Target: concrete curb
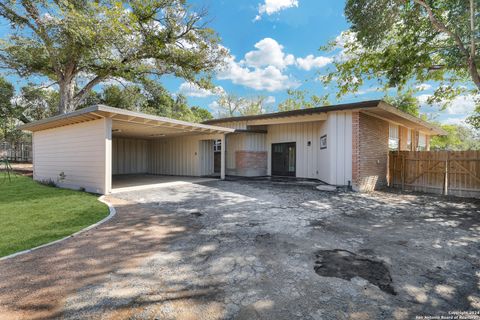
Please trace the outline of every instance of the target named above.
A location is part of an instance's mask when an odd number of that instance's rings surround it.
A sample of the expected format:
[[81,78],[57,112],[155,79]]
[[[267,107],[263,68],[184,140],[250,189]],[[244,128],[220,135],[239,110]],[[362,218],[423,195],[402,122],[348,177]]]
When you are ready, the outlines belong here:
[[29,249],[14,253],[0,258],[0,261],[6,260],[21,255],[32,252],[36,250],[56,244],[78,235],[82,233],[92,229],[106,222],[115,216],[116,211],[112,204],[111,204],[105,200],[105,196],[101,196],[97,200],[107,205],[109,209],[109,215],[103,219],[94,224],[89,226],[74,233],[65,237],[45,244]]

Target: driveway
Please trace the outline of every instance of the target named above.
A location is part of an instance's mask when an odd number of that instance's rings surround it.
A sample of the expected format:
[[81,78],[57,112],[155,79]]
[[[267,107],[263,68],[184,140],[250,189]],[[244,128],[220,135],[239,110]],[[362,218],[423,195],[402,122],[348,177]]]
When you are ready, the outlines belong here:
[[62,243],[0,263],[0,313],[3,319],[16,318],[41,319],[51,317],[70,319],[303,319],[410,319],[416,316],[436,316],[450,312],[480,310],[480,200],[445,199],[435,196],[413,195],[379,192],[367,195],[351,193],[328,193],[319,191],[310,186],[291,186],[266,182],[240,182],[214,181],[201,184],[190,184],[115,194],[111,200],[117,206],[117,216],[105,224]]

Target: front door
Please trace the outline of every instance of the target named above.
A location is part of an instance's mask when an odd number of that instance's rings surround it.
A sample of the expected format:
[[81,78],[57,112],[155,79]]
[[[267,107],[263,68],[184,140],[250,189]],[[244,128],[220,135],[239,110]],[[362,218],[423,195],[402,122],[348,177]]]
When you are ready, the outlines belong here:
[[296,142],[290,143],[280,143],[272,144],[272,176],[296,176]]

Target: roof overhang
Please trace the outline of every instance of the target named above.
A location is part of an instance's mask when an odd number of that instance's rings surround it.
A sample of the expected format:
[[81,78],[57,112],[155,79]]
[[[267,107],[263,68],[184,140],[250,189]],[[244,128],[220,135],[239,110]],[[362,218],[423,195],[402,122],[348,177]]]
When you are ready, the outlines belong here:
[[447,135],[446,131],[435,125],[423,120],[419,118],[406,113],[391,105],[385,102],[381,101],[376,107],[365,109],[360,111],[366,114],[385,120],[389,122],[419,131],[429,135]]
[[113,132],[119,136],[129,136],[154,137],[173,136],[197,134],[222,134],[234,132],[234,129],[204,124],[194,123],[162,117],[121,109],[100,105],[94,105],[77,111],[44,119],[19,126],[18,128],[22,130],[33,132],[62,127],[105,118],[110,118],[113,122]]
[[358,111],[384,120],[396,124],[409,128],[417,130],[430,135],[447,135],[446,131],[426,121],[408,114],[400,110],[381,100],[371,100],[346,104],[332,105],[313,108],[257,115],[227,118],[210,120],[203,123],[220,125],[231,122],[246,122],[246,126],[265,125],[291,123],[319,121],[327,119],[327,113],[331,112],[348,111]]

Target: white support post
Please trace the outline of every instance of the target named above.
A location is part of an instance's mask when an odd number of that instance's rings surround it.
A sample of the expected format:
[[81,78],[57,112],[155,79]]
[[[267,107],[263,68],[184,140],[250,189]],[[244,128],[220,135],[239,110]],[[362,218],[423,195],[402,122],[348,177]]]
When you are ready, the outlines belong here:
[[226,165],[226,136],[224,133],[221,138],[221,179],[224,180],[225,180]]
[[105,175],[105,179],[104,194],[108,194],[111,193],[112,187],[112,118],[105,118]]

